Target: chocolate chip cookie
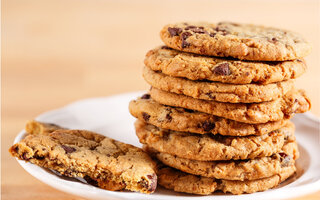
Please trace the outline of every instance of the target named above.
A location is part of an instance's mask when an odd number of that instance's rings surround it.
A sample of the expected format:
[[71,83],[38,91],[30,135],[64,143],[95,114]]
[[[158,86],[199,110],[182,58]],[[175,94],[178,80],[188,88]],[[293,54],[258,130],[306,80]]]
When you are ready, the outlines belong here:
[[241,103],[251,103],[269,101],[275,100],[281,97],[293,88],[294,84],[293,80],[284,81],[265,85],[255,84],[245,84],[239,85],[220,83],[216,82],[202,81],[194,81],[183,78],[173,77],[164,74],[159,72],[156,72],[147,67],[144,67],[143,72],[143,77],[152,87],[169,92],[186,95],[194,98],[206,100],[212,100],[220,102]]
[[279,174],[266,178],[254,180],[241,181],[231,180],[227,180],[210,178],[188,174],[174,169],[169,167],[164,166],[157,172],[158,178],[158,184],[168,189],[173,190],[177,192],[181,192],[193,194],[207,195],[211,194],[216,191],[221,191],[225,193],[239,194],[248,193],[252,193],[262,191],[278,186],[282,182],[292,176],[296,170],[295,165],[290,165],[292,166],[282,167]]
[[307,111],[310,109],[311,105],[310,101],[303,90],[294,90],[290,91],[285,95],[283,97],[276,100],[267,102],[246,104],[244,103],[226,103],[214,101],[210,101],[197,99],[183,95],[168,92],[152,87],[150,90],[150,94],[153,99],[158,102],[165,105],[176,107],[180,107],[188,109],[195,110],[206,113],[233,120],[240,122],[249,123],[253,124],[264,123],[271,121],[276,121],[290,118],[296,113],[302,113]]
[[238,161],[203,161],[191,160],[183,158],[178,157],[167,153],[158,152],[151,148],[146,146],[144,147],[146,150],[148,152],[159,160],[166,165],[187,173],[211,178],[230,180],[254,180],[269,177],[280,173],[281,168],[285,166],[290,166],[294,165],[295,161],[299,156],[298,148],[295,141],[287,141],[280,152],[276,153],[269,157],[264,157],[250,160]]
[[205,161],[251,159],[269,156],[280,151],[284,144],[285,140],[294,140],[294,125],[290,122],[283,127],[268,134],[257,136],[238,137],[214,135],[203,135],[180,132],[159,128],[141,121],[137,120],[135,124],[136,132],[140,142],[149,146],[159,152],[166,153],[187,159]]
[[34,122],[30,122],[27,126],[31,134],[27,135],[23,140],[18,143],[13,145],[9,150],[11,154],[19,159],[56,171],[64,176],[73,177],[81,177],[103,189],[112,190],[120,190],[125,189],[133,191],[138,191],[144,193],[153,193],[157,185],[156,164],[145,152],[138,148],[109,138],[95,133],[83,130],[73,130],[59,129],[59,126]]
[[234,59],[203,56],[195,54],[178,51],[165,46],[162,46],[149,51],[146,55],[146,57],[144,61],[145,65],[155,71],[174,77],[180,77],[192,80],[207,80],[225,83],[240,84],[248,84],[253,83],[262,84],[266,84],[284,81],[291,79],[294,79],[300,76],[306,71],[307,67],[303,59],[299,59],[290,61],[276,62],[260,62],[242,61]]
[[160,104],[152,99],[148,93],[139,98],[131,101],[129,105],[129,110],[132,115],[140,120],[164,129],[201,134],[207,134],[207,133],[224,135],[235,136],[261,135],[266,134],[283,126],[289,120],[282,120],[258,124],[249,124],[240,122],[196,111],[175,107],[168,106]]
[[180,23],[167,25],[161,30],[160,35],[163,42],[169,47],[186,52],[197,53],[195,54],[223,57],[231,57],[243,60],[266,61],[276,61],[295,60],[307,56],[311,50],[311,46],[299,34],[286,30],[255,25],[225,22],[221,22],[216,24],[206,23]]

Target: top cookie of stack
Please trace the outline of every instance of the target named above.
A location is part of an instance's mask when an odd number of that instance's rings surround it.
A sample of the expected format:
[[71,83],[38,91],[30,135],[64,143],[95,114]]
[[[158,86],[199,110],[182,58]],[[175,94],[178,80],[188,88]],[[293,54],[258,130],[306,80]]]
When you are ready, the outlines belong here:
[[301,36],[296,33],[289,31],[273,28],[254,25],[230,23],[226,22],[222,22],[217,24],[205,23],[181,23],[168,25],[163,28],[160,34],[163,41],[166,45],[174,49],[203,55],[223,57],[231,57],[243,60],[266,61],[282,61],[298,59],[308,55],[311,51],[311,47]]

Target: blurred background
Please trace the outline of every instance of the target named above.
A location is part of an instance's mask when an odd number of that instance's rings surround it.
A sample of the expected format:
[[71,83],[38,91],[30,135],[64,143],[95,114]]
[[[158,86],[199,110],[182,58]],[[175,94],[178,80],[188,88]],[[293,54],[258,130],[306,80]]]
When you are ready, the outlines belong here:
[[[319,42],[320,29],[319,22],[319,0],[242,0],[210,1],[166,0],[156,1],[138,0],[134,1],[124,0],[56,0],[52,1],[42,0],[11,0],[2,2],[2,134],[2,198],[7,199],[75,199],[75,197],[57,191],[41,183],[26,173],[9,155],[7,151],[17,133],[23,128],[26,120],[31,119],[43,112],[60,107],[79,99],[111,95],[126,92],[149,89],[141,75],[144,57],[148,50],[162,44],[159,37],[159,31],[165,24],[183,21],[230,21],[259,24],[292,30],[301,33],[313,46],[312,54],[306,58],[309,69],[307,73],[297,80],[297,87],[305,89],[313,102],[312,113],[320,117],[320,82],[319,77],[320,71]],[[309,199],[320,199],[320,193],[308,196]]]

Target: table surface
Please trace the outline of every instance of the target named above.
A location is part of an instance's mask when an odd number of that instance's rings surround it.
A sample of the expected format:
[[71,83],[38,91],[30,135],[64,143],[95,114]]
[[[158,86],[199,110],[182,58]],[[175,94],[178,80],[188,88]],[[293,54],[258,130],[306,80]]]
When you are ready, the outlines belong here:
[[[297,87],[305,89],[311,98],[313,105],[311,112],[320,117],[319,76],[319,34],[319,1],[251,1],[171,1],[167,0],[157,1],[148,1],[144,0],[134,1],[123,0],[95,1],[61,0],[52,1],[36,0],[12,0],[2,2],[2,110],[2,199],[62,199],[67,200],[80,198],[58,191],[40,182],[24,171],[8,153],[8,149],[17,133],[23,128],[26,121],[35,117],[43,112],[54,109],[83,98],[106,96],[119,93],[148,89],[148,85],[143,80],[141,73],[145,53],[150,49],[161,44],[158,31],[167,23],[181,21],[231,21],[261,24],[289,29],[300,33],[313,44],[313,53],[306,58],[309,68],[308,72],[296,81]],[[296,199],[320,199],[320,192]]]

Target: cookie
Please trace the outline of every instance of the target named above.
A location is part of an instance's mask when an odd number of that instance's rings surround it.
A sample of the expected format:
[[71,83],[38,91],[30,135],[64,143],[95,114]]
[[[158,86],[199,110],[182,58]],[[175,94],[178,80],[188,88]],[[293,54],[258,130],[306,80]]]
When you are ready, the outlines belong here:
[[240,85],[220,83],[216,82],[200,81],[194,81],[183,78],[173,77],[163,74],[159,72],[155,72],[148,67],[144,67],[143,72],[143,76],[146,82],[148,82],[151,86],[165,91],[188,96],[199,99],[208,100],[212,100],[220,102],[240,103],[248,103],[261,102],[275,100],[281,97],[289,91],[293,89],[294,85],[293,79],[286,81],[264,85],[254,84],[244,84]]
[[[154,193],[157,183],[157,177],[155,173],[156,169],[156,164],[143,150],[128,144],[123,143],[95,133],[83,130],[71,130],[59,129],[50,133],[44,132],[40,129],[32,129],[32,134],[30,134],[18,143],[13,145],[9,150],[11,154],[19,159],[56,171],[64,176],[73,177],[81,177],[103,189],[112,190],[120,190],[125,189],[133,191],[138,191],[144,193]],[[45,123],[43,126],[46,127]]]
[[235,136],[261,135],[266,134],[283,126],[289,120],[282,120],[258,124],[249,124],[215,116],[209,114],[177,107],[172,107],[160,104],[152,99],[151,99],[149,94],[146,94],[136,100],[132,100],[129,104],[129,110],[132,115],[142,121],[164,129],[201,134],[207,134],[207,133],[224,135]]
[[298,34],[290,31],[274,28],[255,25],[244,24],[225,22],[221,22],[217,24],[205,23],[179,23],[166,25],[161,31],[160,34],[162,41],[169,47],[186,52],[197,53],[195,54],[223,57],[230,57],[237,58],[241,60],[268,61],[276,61],[295,60],[307,56],[311,50],[311,46]]
[[152,87],[150,91],[151,98],[160,103],[166,105],[176,107],[180,107],[184,108],[198,111],[222,117],[240,122],[249,123],[253,124],[264,123],[271,121],[276,121],[284,119],[288,119],[292,117],[296,113],[302,113],[307,111],[310,109],[311,105],[310,101],[303,90],[294,90],[290,91],[285,95],[283,97],[273,101],[267,102],[246,104],[244,103],[226,103],[214,101],[210,101],[197,99],[183,95],[172,93],[157,89]]
[[165,46],[162,46],[149,51],[146,55],[144,62],[146,66],[147,66],[153,70],[174,77],[179,77],[186,78],[190,80],[204,80],[236,84],[248,84],[252,83],[261,84],[266,84],[284,81],[291,79],[294,79],[300,76],[308,69],[303,59],[299,59],[290,61],[276,62],[258,62],[242,61],[234,59],[230,59],[213,57],[208,57],[195,54],[178,51]]
[[257,136],[238,137],[214,135],[203,135],[180,132],[159,128],[141,121],[137,120],[135,124],[136,134],[138,136],[140,143],[145,144],[159,152],[166,153],[187,159],[205,161],[251,159],[269,156],[280,151],[282,148],[286,140],[294,140],[294,125],[290,122],[283,127],[268,134]]
[[193,194],[207,195],[211,194],[216,191],[221,191],[225,193],[239,194],[248,193],[252,193],[262,191],[278,186],[282,182],[292,176],[296,170],[295,165],[290,166],[281,168],[280,173],[276,175],[266,178],[255,180],[243,181],[227,180],[210,178],[193,175],[189,174],[176,170],[172,168],[163,166],[157,173],[158,177],[158,184],[168,189],[173,190],[177,192],[181,192]]
[[146,150],[159,160],[166,165],[184,172],[205,177],[220,179],[233,180],[254,180],[269,177],[280,173],[281,167],[289,166],[294,165],[294,161],[299,157],[298,147],[295,141],[286,142],[286,143],[283,147],[281,152],[276,153],[269,157],[264,157],[251,160],[237,161],[229,160],[231,161],[201,161],[191,160],[183,158],[178,157],[170,154],[158,152],[151,148],[145,147]]
[[26,123],[25,129],[28,134],[32,134],[36,135],[39,134],[46,135],[56,130],[67,129],[52,123],[48,123],[40,122],[35,120],[31,120]]

